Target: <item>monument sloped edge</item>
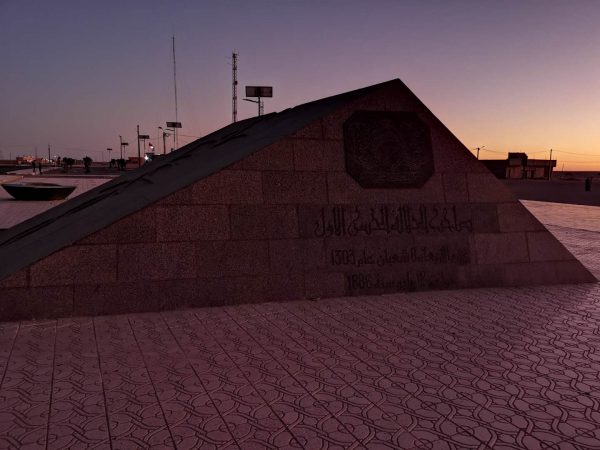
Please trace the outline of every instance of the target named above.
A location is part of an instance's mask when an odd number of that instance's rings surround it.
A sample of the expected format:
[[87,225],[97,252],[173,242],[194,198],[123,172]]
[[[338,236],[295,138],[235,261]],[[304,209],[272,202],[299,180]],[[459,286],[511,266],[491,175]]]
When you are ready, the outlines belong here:
[[269,301],[280,301],[453,288],[591,282],[595,279],[440,122],[399,80],[356,98],[270,145],[40,260],[1,282],[0,320],[73,315],[89,315]]

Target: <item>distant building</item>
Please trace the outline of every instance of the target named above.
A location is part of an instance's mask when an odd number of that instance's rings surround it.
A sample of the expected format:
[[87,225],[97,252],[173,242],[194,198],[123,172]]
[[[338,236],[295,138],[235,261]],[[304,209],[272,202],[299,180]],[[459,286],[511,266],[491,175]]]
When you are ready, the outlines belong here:
[[506,160],[480,160],[497,178],[504,179],[549,179],[553,168],[556,167],[557,161],[544,159],[529,159],[526,153],[509,152]]

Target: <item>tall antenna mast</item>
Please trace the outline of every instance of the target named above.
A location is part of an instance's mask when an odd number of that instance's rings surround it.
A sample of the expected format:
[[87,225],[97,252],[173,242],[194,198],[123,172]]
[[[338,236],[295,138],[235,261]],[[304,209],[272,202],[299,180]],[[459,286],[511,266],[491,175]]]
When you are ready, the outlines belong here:
[[[176,68],[175,45],[175,37],[173,34],[172,41],[173,64],[174,86],[175,108],[175,122],[178,122],[178,100],[177,93],[176,72]],[[175,128],[174,131],[175,144],[176,150],[178,147],[177,127]]]
[[237,76],[237,63],[238,53],[234,51],[232,53],[232,123],[235,123],[237,120],[237,83],[238,85]]

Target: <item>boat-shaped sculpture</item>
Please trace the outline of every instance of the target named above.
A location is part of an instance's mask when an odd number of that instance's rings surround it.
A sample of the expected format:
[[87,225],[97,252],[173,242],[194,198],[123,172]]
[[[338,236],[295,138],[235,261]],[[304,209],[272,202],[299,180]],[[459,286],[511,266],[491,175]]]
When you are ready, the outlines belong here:
[[35,182],[25,183],[6,183],[1,185],[11,196],[17,200],[34,201],[63,200],[75,190],[76,186],[51,183]]

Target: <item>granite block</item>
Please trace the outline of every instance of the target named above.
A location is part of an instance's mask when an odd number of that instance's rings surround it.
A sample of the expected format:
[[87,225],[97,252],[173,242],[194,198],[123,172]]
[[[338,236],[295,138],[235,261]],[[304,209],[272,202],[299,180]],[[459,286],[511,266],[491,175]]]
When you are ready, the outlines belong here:
[[236,204],[247,204],[262,203],[262,183],[261,172],[257,171],[237,170],[222,170],[192,185],[192,202],[196,204],[227,204],[231,203]]
[[293,140],[294,162],[295,169],[299,171],[345,171],[345,158],[343,141],[335,140],[331,141],[319,140],[308,140]]
[[[236,290],[237,286],[235,278],[229,277],[219,277],[217,278],[202,278],[196,280],[197,286],[197,295],[193,303],[193,307],[223,306],[232,304],[241,303],[242,293]],[[250,294],[253,289],[249,283],[247,289]],[[258,290],[263,290],[261,285]],[[253,280],[252,276],[247,278]]]
[[527,237],[530,259],[532,261],[556,261],[570,260],[575,259],[571,254],[553,235],[547,231],[542,231],[540,232],[528,232]]
[[319,139],[323,138],[323,127],[321,119],[319,119],[298,130],[289,136],[292,138],[300,138]]
[[155,203],[155,206],[184,205],[189,205],[192,201],[192,187],[188,186],[173,193],[167,196]]
[[457,269],[457,281],[458,287],[465,288],[490,287],[505,285],[505,264],[472,264],[470,265],[462,266]]
[[323,137],[326,139],[343,140],[343,123],[357,110],[363,109],[354,102],[351,103],[346,105],[322,117]]
[[496,264],[526,262],[529,260],[527,243],[525,233],[518,232],[512,233],[504,233],[500,234],[490,233],[475,234],[474,237],[478,264]]
[[74,245],[63,249],[33,264],[30,268],[30,286],[55,286],[75,284],[88,284],[112,282],[116,281],[116,256],[117,246],[113,244],[101,244],[97,245]]
[[348,174],[341,172],[328,172],[327,177],[328,201],[333,204],[374,203],[441,203],[443,199],[444,194],[441,175],[433,174],[422,188],[416,189],[409,188],[405,189],[364,189],[353,179]]
[[556,278],[555,283],[567,283],[571,284],[578,283],[594,283],[598,282],[595,276],[588,271],[578,260],[574,259],[568,261],[557,261],[552,263],[555,268]]
[[512,202],[516,201],[514,194],[505,186],[491,173],[468,173],[467,176],[469,195],[469,200],[472,202],[479,202],[484,203],[489,202],[493,203],[500,202]]
[[324,173],[310,172],[262,172],[262,179],[265,203],[280,204],[326,203],[327,199],[327,192],[326,177]]
[[284,240],[273,240],[269,241],[270,268],[271,273],[300,272],[311,271],[326,267],[328,262],[325,251],[324,239],[286,239]]
[[447,203],[464,203],[469,201],[468,194],[466,174],[462,173],[446,173],[442,175],[442,179],[444,192],[444,198]]
[[197,266],[197,277],[205,277],[234,276],[264,274],[268,273],[269,267],[268,241],[250,240],[251,241],[227,241],[197,242],[195,247]]
[[157,306],[145,298],[144,288],[146,281],[138,282],[96,284],[92,285],[79,285],[74,287],[73,311],[75,316],[92,316],[110,314],[121,314],[134,312],[151,311],[157,310]]
[[302,238],[310,238],[323,237],[321,222],[322,212],[324,209],[328,209],[328,205],[300,205],[297,210],[298,218],[298,226],[299,236]]
[[519,202],[512,202],[510,203],[499,203],[497,206],[497,211],[499,223],[499,230],[503,232],[522,231],[542,231],[546,228]]
[[193,243],[156,243],[152,244],[127,244],[118,246],[118,281],[166,280],[171,279],[193,278],[195,274],[195,249]]
[[29,268],[24,268],[6,277],[0,281],[0,289],[9,288],[23,287],[27,287],[28,283]]
[[[260,276],[241,276],[239,277],[226,277],[215,279],[200,280],[200,290],[202,293],[200,297],[206,299],[210,305],[215,306],[233,305],[253,303],[260,303],[265,301],[265,286],[264,277]],[[210,294],[206,298],[206,292]]]
[[314,299],[336,297],[343,297],[345,294],[345,278],[343,273],[327,272],[317,271],[319,272],[310,272],[305,274],[305,293],[307,299]]
[[504,269],[505,273],[505,285],[512,286],[525,286],[548,285],[557,283],[556,267],[552,264],[536,262],[526,263],[506,264]]
[[294,205],[230,205],[231,234],[233,239],[281,239],[298,237],[298,228],[296,208]]
[[292,145],[292,141],[288,139],[284,139],[252,154],[226,168],[229,170],[237,170],[260,171],[267,170],[274,171],[279,170],[290,171],[294,169],[294,157]]
[[500,230],[498,212],[495,204],[487,203],[473,203],[468,206],[470,207],[473,226],[473,231],[476,233],[498,233]]
[[207,278],[199,280],[199,292],[195,306],[219,306],[258,303],[273,301],[284,301],[304,299],[304,280],[302,274],[284,275],[266,275]]
[[126,217],[121,219],[105,228],[86,237],[79,241],[80,244],[98,244],[121,243],[152,242],[156,242],[155,206],[149,206]]
[[137,282],[113,283],[82,286],[74,286],[74,315],[94,315],[119,314],[135,312],[158,311],[169,309],[175,309],[190,306],[196,306],[196,301],[198,294],[198,284],[196,279],[180,279],[176,280],[141,281]]
[[24,288],[13,288],[3,289],[0,295],[0,322],[7,321],[25,320],[46,318],[65,317],[72,315],[73,301],[73,286],[62,286],[60,287]]
[[264,286],[263,297],[259,302],[281,302],[297,300],[301,300],[305,298],[305,288],[304,275],[301,273],[290,273],[283,275],[270,275],[262,277]]
[[180,205],[161,207],[156,209],[157,240],[160,242],[177,241],[213,240],[228,239],[230,235],[229,213],[226,205],[193,205],[187,206]]
[[160,310],[165,310],[176,309],[195,306],[199,290],[198,280],[194,277],[189,279],[165,280],[153,281],[145,284],[145,299],[157,305]]

